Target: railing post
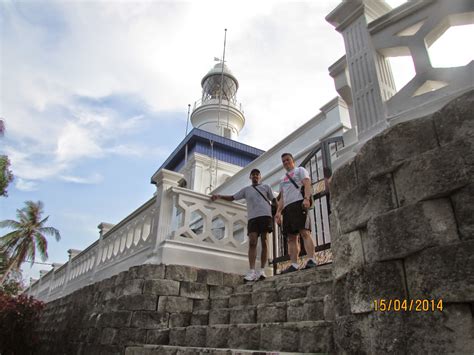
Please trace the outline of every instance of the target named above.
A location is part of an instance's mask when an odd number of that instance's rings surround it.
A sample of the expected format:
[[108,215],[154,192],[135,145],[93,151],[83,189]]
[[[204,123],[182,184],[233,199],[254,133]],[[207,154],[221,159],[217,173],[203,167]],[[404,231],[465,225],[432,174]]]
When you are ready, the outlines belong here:
[[358,137],[361,142],[366,138],[384,129],[388,126],[386,119],[386,109],[381,87],[389,85],[379,78],[381,71],[389,66],[385,58],[378,54],[372,42],[371,36],[367,27],[368,22],[390,11],[391,7],[384,2],[373,0],[354,0],[342,3],[326,17],[326,20],[335,26],[337,31],[343,34],[346,51],[346,59],[349,72],[352,97],[357,124]]
[[155,244],[152,252],[147,261],[147,263],[158,263],[162,260],[158,260],[159,257],[157,253],[160,243],[171,235],[173,217],[172,215],[174,210],[172,205],[173,201],[170,190],[171,187],[178,187],[180,180],[184,178],[183,174],[178,173],[164,169],[160,169],[152,178],[152,180],[156,185],[157,190],[155,194],[156,196],[156,222],[153,226],[152,235],[155,239]]
[[68,256],[69,256],[66,268],[65,279],[62,289],[62,293],[63,293],[67,286],[69,281],[69,276],[71,272],[71,269],[72,259],[81,252],[80,250],[70,249],[66,252],[68,252]]
[[99,230],[99,240],[97,246],[96,256],[95,259],[94,264],[90,278],[91,282],[95,281],[95,277],[99,264],[100,264],[103,245],[103,237],[108,231],[114,227],[114,224],[107,223],[105,222],[101,222],[97,227]]

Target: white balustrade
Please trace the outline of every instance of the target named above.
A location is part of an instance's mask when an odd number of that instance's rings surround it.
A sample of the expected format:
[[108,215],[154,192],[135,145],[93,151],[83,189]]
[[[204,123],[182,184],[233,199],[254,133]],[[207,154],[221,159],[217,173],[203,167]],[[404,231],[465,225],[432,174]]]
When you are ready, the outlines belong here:
[[[179,174],[164,170],[156,175],[158,191],[156,195],[116,225],[107,230],[98,240],[82,251],[70,251],[70,261],[52,270],[29,287],[25,292],[41,300],[48,301],[64,296],[80,288],[116,274],[133,266],[148,263],[180,263],[186,265],[187,261],[194,260],[193,265],[199,267],[213,267],[208,264],[199,264],[203,254],[215,256],[215,264],[218,269],[239,272],[247,266],[246,209],[245,205],[221,201],[211,202],[209,196],[176,186],[183,176]],[[228,256],[230,261],[226,262]]]
[[[430,48],[451,26],[474,24],[474,2],[462,0],[428,0],[410,1],[392,10],[384,1],[370,0],[355,0],[343,2],[325,18],[344,36],[346,55],[329,68],[331,76],[334,78],[336,89],[350,107],[351,121],[357,123],[357,138],[359,146],[364,142],[391,125],[435,112],[455,97],[473,88],[474,64],[472,60],[466,65],[446,68],[436,67],[430,55]],[[414,69],[414,77],[401,88],[396,88],[389,58],[404,56],[412,58]],[[459,41],[460,45],[469,46],[471,39],[467,34],[465,39]]]
[[173,222],[173,231],[170,238],[174,240],[181,240],[187,242],[201,245],[205,244],[223,249],[246,252],[248,247],[247,242],[247,212],[245,206],[237,203],[227,203],[220,200],[212,202],[208,195],[203,194],[182,188],[174,187],[171,190],[174,201]]

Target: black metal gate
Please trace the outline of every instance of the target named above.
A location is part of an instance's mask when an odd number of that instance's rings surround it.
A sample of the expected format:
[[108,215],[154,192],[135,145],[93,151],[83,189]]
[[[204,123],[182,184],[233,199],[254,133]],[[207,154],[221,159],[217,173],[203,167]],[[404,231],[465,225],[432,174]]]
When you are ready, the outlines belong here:
[[[331,244],[331,240],[329,224],[330,207],[329,190],[329,180],[332,175],[332,158],[340,148],[344,146],[343,138],[339,136],[325,139],[314,148],[301,163],[300,166],[305,167],[308,171],[310,175],[313,190],[314,208],[310,210],[312,225],[312,234],[315,241],[315,250],[317,253],[330,249]],[[275,225],[273,236],[273,248],[274,258],[272,262],[275,274],[279,268],[279,264],[285,263],[289,261],[286,237],[283,235],[279,226]],[[307,255],[302,242],[300,256]]]

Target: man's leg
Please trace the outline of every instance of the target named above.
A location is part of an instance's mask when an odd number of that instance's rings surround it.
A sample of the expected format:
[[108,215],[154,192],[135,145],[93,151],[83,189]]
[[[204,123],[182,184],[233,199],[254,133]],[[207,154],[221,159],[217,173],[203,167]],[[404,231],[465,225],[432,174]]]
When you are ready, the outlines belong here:
[[251,232],[253,233],[249,233],[249,245],[248,256],[250,268],[252,270],[256,269],[255,268],[256,258],[257,254],[257,250],[258,234],[255,232]]
[[293,264],[297,264],[298,260],[298,248],[297,235],[293,234],[289,234],[288,237],[288,250],[290,257],[291,261]]
[[304,245],[306,251],[307,259],[313,259],[314,262],[314,256],[315,250],[314,243],[312,239],[311,233],[310,231],[306,229],[302,229],[301,231],[300,229],[300,235],[303,239]]
[[262,245],[261,252],[261,269],[264,269],[266,266],[268,259],[268,247],[267,232],[265,232],[261,234],[261,247]]

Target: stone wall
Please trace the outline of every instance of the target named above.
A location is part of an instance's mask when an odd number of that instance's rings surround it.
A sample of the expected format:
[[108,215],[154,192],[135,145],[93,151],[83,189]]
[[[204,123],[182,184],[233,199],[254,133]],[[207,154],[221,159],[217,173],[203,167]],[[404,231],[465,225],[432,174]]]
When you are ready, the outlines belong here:
[[193,310],[195,318],[199,315],[198,311],[208,309],[209,297],[218,297],[231,293],[235,285],[242,283],[241,276],[214,271],[175,265],[144,265],[135,267],[103,281],[85,287],[65,297],[48,303],[38,330],[41,342],[37,354],[123,354],[127,346],[147,344],[165,344],[172,343],[182,334],[170,334],[170,329],[199,323],[199,319],[191,319]]
[[[396,125],[375,137],[365,144],[355,158],[342,167],[334,174],[331,189],[333,209],[332,220],[333,275],[335,279],[335,345],[338,353],[472,353],[474,344],[474,90],[454,100],[438,112],[430,116]],[[443,300],[443,311],[374,311],[374,300],[393,300]]]

